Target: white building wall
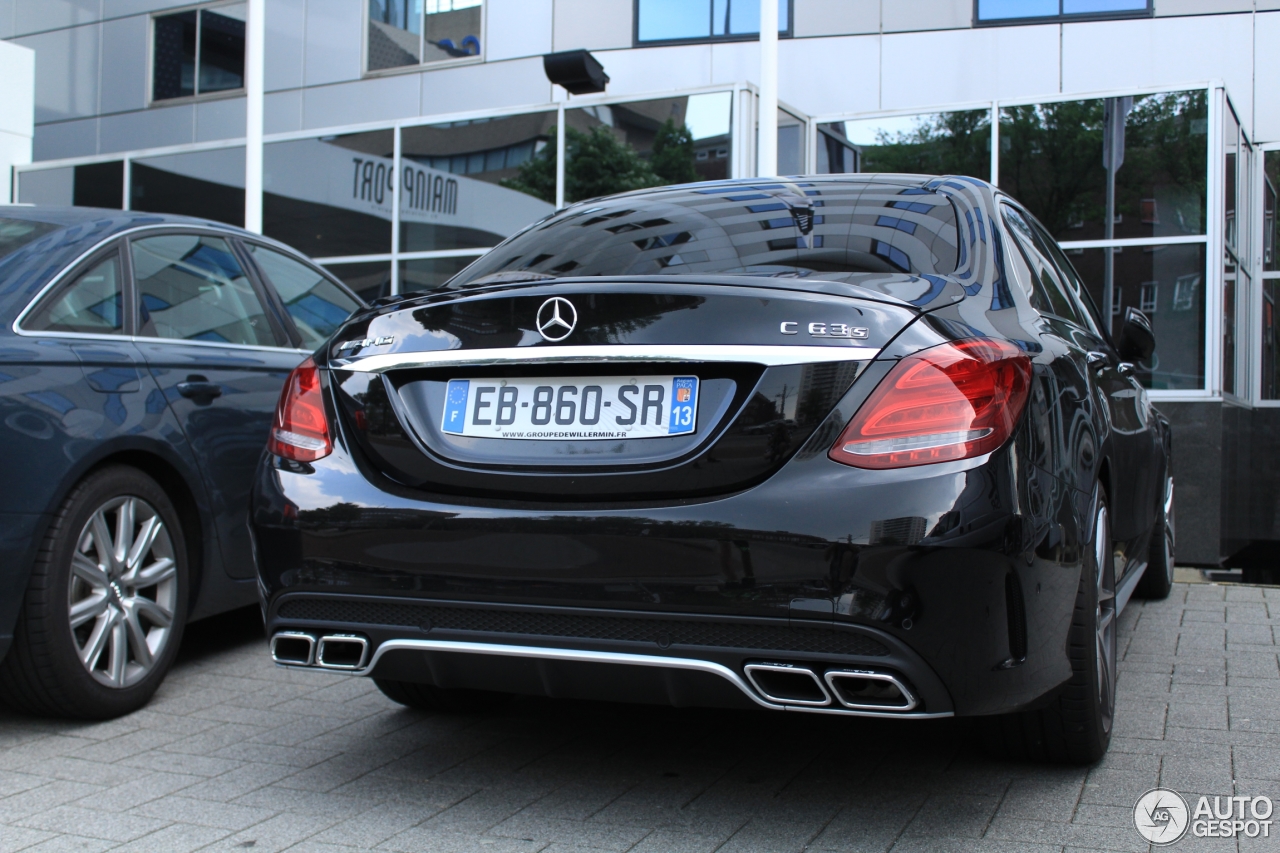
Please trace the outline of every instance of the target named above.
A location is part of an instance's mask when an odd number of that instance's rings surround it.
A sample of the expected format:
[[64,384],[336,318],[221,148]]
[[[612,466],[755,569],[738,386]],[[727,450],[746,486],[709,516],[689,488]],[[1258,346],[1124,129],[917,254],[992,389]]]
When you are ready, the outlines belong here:
[[31,50],[9,43],[0,41],[0,203],[7,203],[11,197],[13,167],[31,162],[34,123],[35,56]]

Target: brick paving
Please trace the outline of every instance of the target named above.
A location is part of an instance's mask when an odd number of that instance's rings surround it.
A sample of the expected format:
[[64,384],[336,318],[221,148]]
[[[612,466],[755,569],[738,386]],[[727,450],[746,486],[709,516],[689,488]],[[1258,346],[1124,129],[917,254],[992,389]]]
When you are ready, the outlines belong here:
[[[1158,784],[1192,795],[1267,795],[1280,803],[1280,588],[1178,584],[1168,602],[1133,604],[1121,618],[1121,665],[1116,733],[1108,757],[1093,769],[996,762],[975,749],[972,727],[964,721],[876,721],[801,715],[636,707],[520,698],[496,713],[466,716],[426,715],[395,706],[364,679],[277,670],[269,661],[253,610],[193,625],[178,666],[149,707],[117,722],[78,724],[0,715],[0,851],[183,851],[208,850],[447,853],[798,851],[1146,851],[1130,820],[1136,797]],[[1280,851],[1280,840],[1187,839],[1175,850]]]

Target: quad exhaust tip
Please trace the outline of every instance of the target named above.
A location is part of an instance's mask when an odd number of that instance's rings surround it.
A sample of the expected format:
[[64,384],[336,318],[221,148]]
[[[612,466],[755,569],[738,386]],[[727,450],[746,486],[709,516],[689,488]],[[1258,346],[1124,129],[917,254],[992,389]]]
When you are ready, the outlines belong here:
[[890,671],[851,668],[829,669],[821,676],[811,668],[796,664],[767,662],[745,664],[745,674],[757,691],[768,700],[782,704],[811,707],[837,706],[849,710],[888,713],[907,713],[919,707],[919,700],[901,677]]
[[316,667],[333,670],[357,670],[364,666],[368,658],[370,645],[366,637],[353,634],[331,634],[318,637],[310,633],[295,631],[281,631],[273,635],[270,642],[272,658],[278,664],[299,667]]
[[271,636],[270,649],[273,660],[279,664],[295,666],[309,666],[313,665],[315,658],[316,636],[303,632],[283,631]]
[[364,665],[369,649],[368,640],[364,637],[352,634],[334,634],[321,637],[317,645],[316,664],[321,668],[340,670],[355,670]]
[[766,698],[772,701],[786,704],[818,707],[832,704],[832,698],[822,680],[809,668],[793,664],[777,663],[754,663],[744,666],[745,673],[754,687]]
[[906,713],[914,710],[919,704],[919,700],[902,679],[892,672],[857,669],[833,669],[825,672],[825,680],[835,698],[843,707],[853,710]]

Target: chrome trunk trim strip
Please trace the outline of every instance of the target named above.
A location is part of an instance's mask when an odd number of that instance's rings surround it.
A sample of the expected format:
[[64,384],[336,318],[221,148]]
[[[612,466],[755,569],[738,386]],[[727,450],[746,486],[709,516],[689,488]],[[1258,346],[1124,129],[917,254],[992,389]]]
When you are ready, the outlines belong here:
[[879,348],[853,346],[764,345],[760,346],[676,344],[640,345],[615,345],[563,346],[544,346],[392,353],[330,359],[328,366],[339,369],[370,373],[382,373],[390,370],[458,365],[473,366],[513,363],[563,363],[586,362],[608,363],[634,361],[659,362],[737,362],[776,366],[827,362],[868,361],[878,356]]

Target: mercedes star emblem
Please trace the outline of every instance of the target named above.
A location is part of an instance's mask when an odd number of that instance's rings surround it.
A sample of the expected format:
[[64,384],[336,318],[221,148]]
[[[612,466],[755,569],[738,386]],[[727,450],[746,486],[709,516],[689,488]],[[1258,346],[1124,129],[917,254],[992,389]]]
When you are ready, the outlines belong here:
[[551,342],[560,342],[570,335],[576,326],[578,317],[576,309],[570,301],[562,297],[552,297],[544,302],[540,307],[536,316],[537,329],[543,338]]

